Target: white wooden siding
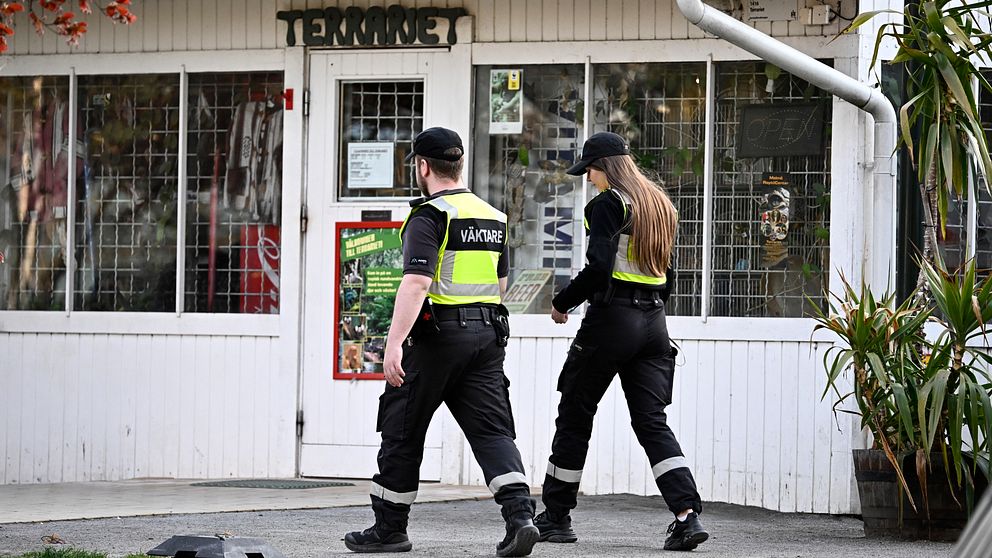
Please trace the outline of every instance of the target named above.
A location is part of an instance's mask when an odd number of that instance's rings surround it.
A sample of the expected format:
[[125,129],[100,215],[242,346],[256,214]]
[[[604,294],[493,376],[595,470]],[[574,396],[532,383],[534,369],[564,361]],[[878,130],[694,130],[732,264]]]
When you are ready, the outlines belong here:
[[[860,508],[852,480],[852,442],[861,436],[848,414],[833,415],[831,396],[821,402],[825,378],[821,360],[829,343],[682,339],[677,369],[673,405],[668,408],[669,421],[685,453],[704,501],[730,502],[788,512],[854,513]],[[559,397],[555,386],[570,343],[570,338],[525,337],[512,339],[507,351],[506,366],[520,449],[528,478],[535,487],[544,482]],[[580,490],[587,494],[629,493],[651,495],[659,494],[647,459],[630,426],[630,418],[619,380],[615,380],[599,405]],[[469,451],[464,451],[463,482],[484,485],[481,471]]]
[[162,335],[1,333],[0,344],[0,484],[66,482],[152,477],[187,478],[250,477],[286,477],[295,474],[296,371],[282,366],[278,338]]
[[[62,38],[50,32],[38,37],[24,20],[12,42],[12,54],[100,53],[152,52],[280,48],[285,46],[286,24],[275,17],[278,10],[335,6],[384,6],[386,2],[379,0],[332,1],[326,0],[158,0],[135,3],[133,10],[140,20],[133,26],[114,25],[108,18],[95,14],[88,16],[89,30],[78,49],[69,47]],[[474,42],[544,42],[559,41],[688,39],[705,36],[698,28],[689,24],[672,0],[395,0],[400,4],[409,6],[463,7],[476,19]],[[843,20],[838,18],[828,26],[806,26],[796,22],[756,23],[755,28],[779,37],[833,36],[842,28]],[[856,12],[854,3],[842,3],[847,18]],[[804,0],[811,5],[818,1]]]

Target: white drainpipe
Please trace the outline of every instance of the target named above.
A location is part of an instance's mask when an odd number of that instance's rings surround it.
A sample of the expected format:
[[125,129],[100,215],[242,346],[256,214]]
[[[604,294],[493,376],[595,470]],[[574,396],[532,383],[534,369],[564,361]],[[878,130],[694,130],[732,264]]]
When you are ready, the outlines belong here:
[[[874,119],[873,163],[874,178],[872,196],[867,200],[873,204],[870,210],[864,213],[866,233],[864,239],[863,266],[864,276],[877,292],[895,288],[896,222],[896,161],[893,156],[896,143],[896,114],[894,108],[881,92],[805,54],[698,0],[677,0],[678,7],[688,20],[701,29],[733,44],[791,73],[871,114]],[[849,273],[848,278],[854,283],[860,278]]]

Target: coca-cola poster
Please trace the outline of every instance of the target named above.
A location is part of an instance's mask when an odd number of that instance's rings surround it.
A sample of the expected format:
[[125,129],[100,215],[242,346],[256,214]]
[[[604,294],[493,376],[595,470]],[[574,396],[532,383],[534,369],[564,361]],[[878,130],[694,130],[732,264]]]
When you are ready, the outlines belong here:
[[280,262],[280,226],[271,225],[247,225],[242,229],[241,242],[242,247],[241,260],[242,271],[241,278],[241,312],[259,314],[279,314],[279,294],[280,282],[279,278]]

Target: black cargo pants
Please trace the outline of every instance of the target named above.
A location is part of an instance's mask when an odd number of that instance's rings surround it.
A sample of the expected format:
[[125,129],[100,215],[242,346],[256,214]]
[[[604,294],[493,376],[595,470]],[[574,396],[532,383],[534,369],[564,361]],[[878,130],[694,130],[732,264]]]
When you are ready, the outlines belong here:
[[557,385],[561,395],[549,466],[543,488],[543,501],[547,509],[562,514],[574,508],[598,404],[618,372],[629,409],[633,430],[648,456],[656,482],[670,510],[677,514],[689,508],[701,513],[702,508],[695,482],[674,434],[668,425],[664,408],[671,403],[676,350],[670,345],[663,304],[655,299],[641,300],[615,298],[610,305],[591,305],[572,344]]
[[504,518],[523,511],[533,515],[534,509],[520,455],[514,441],[515,433],[508,391],[509,383],[503,372],[504,348],[498,344],[489,308],[473,307],[460,312],[438,312],[440,332],[418,324],[411,342],[405,343],[402,365],[405,372],[404,383],[398,388],[387,384],[380,400],[377,429],[383,436],[378,458],[379,473],[374,476],[371,485],[371,500],[377,523],[389,530],[405,531],[410,507],[416,498],[426,433],[431,419],[441,403],[445,403],[463,431],[484,474],[485,481],[501,506]]

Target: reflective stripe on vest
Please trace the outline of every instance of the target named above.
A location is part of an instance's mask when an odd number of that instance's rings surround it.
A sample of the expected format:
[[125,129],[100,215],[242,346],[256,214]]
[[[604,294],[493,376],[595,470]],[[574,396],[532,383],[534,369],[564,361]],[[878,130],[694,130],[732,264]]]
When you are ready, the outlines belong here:
[[[612,271],[612,278],[628,282],[655,286],[664,285],[667,279],[664,274],[660,277],[653,276],[648,272],[640,268],[634,260],[633,244],[630,235],[626,233],[620,233]],[[624,194],[618,190],[610,189],[609,191],[615,194],[621,202],[624,213],[624,221],[626,222],[629,211],[630,202]],[[589,228],[587,220],[584,225]]]
[[[497,271],[498,261],[506,242],[506,216],[470,192],[462,192],[441,196],[427,201],[422,205],[430,205],[448,215],[445,235],[440,247],[437,267],[427,295],[434,304],[455,305],[478,303],[488,303],[497,304],[501,302],[499,283]],[[406,221],[401,231],[405,230]]]

